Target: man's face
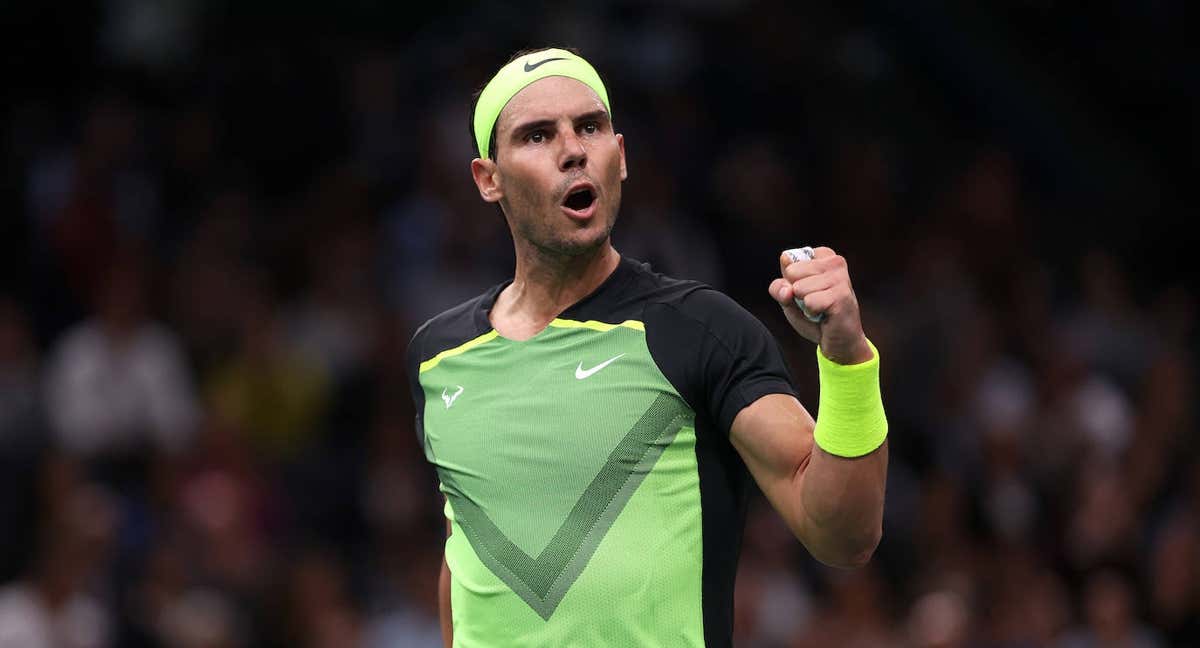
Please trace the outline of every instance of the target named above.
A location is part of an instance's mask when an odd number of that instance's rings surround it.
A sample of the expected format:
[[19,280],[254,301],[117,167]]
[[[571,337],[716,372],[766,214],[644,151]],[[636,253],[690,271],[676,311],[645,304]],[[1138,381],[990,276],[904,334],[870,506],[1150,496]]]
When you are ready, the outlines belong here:
[[516,235],[546,253],[574,256],[597,249],[607,240],[619,210],[622,182],[627,176],[622,135],[614,133],[606,107],[591,88],[577,80],[565,77],[547,77],[529,85],[511,99],[499,116],[496,127],[495,199],[502,205]]

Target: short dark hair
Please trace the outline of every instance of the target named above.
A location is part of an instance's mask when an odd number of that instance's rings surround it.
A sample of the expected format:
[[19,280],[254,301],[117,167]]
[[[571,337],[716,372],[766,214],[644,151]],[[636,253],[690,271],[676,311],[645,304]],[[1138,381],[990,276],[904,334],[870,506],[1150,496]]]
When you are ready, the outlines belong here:
[[[490,78],[482,84],[473,92],[471,100],[471,107],[468,118],[468,131],[470,135],[471,150],[475,153],[479,153],[474,124],[474,119],[480,96],[490,80]],[[570,46],[559,46],[552,45],[544,47],[521,49],[510,56],[506,62],[498,69],[524,56],[552,49],[561,49],[582,57],[578,49]],[[497,153],[496,124],[494,123],[489,137],[488,154],[489,159],[496,161]],[[605,78],[600,76],[602,84]]]

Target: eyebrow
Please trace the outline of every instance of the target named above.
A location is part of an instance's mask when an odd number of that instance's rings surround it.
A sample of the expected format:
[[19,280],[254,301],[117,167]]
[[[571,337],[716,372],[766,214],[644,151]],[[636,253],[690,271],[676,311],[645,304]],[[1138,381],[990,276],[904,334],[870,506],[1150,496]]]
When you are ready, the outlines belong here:
[[[520,124],[513,129],[512,139],[518,139],[524,136],[525,134],[536,130],[549,128],[555,126],[556,120],[550,119],[541,119]],[[591,121],[598,121],[606,124],[609,120],[607,111],[601,109],[587,112],[574,117],[572,122],[577,123]]]
[[528,122],[518,125],[512,130],[512,139],[519,139],[528,133],[536,130],[550,128],[555,124],[555,120],[547,119],[541,119]]
[[603,110],[596,110],[577,116],[574,121],[576,122],[597,121],[604,123],[609,121],[609,117],[607,111]]

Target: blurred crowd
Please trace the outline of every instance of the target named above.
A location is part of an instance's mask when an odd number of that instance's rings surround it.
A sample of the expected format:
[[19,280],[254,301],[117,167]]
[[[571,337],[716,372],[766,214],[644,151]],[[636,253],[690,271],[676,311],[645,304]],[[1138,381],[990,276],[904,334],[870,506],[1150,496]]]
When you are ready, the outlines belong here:
[[[420,8],[374,16],[352,2],[342,22],[303,12],[290,23],[264,9],[230,12],[231,3],[92,2],[72,17],[32,8],[11,22],[23,48],[5,112],[0,357],[0,648],[438,647],[436,588],[444,529],[436,477],[420,454],[402,359],[410,335],[426,318],[512,275],[512,248],[502,217],[479,200],[469,176],[468,100],[472,91],[519,46],[566,43],[593,60],[609,82],[617,129],[626,135],[630,174],[614,239],[617,249],[666,273],[705,281],[732,295],[777,334],[805,404],[815,410],[817,387],[811,345],[793,335],[765,291],[785,247],[826,243],[848,258],[869,334],[881,350],[892,453],[883,543],[866,569],[839,572],[812,561],[761,497],[751,499],[737,588],[735,645],[746,647],[1153,648],[1200,645],[1200,439],[1196,433],[1196,295],[1165,261],[1141,266],[1111,238],[1096,196],[1056,190],[1049,162],[967,108],[856,11],[740,2],[620,4],[550,9],[529,26],[515,7],[491,2],[472,9]],[[1162,199],[1129,227],[1144,253],[1157,220],[1188,209]]]

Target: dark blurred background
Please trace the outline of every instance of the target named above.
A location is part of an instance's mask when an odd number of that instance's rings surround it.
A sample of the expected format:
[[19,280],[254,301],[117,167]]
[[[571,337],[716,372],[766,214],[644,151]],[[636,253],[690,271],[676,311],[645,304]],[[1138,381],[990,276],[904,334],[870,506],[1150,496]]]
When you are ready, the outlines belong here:
[[737,591],[737,646],[1155,647],[1200,645],[1200,444],[1197,440],[1195,238],[1181,233],[1195,216],[1200,78],[1185,1],[1051,1],[778,3],[729,0],[566,3],[236,2],[113,0],[75,3],[3,3],[0,189],[0,648],[129,646],[175,648],[439,646],[435,593],[443,526],[435,478],[416,445],[401,352],[424,319],[512,275],[508,230],[469,180],[468,97],[516,48],[574,45],[606,76],[631,168],[615,242],[622,253],[725,290],[778,333],[806,405],[816,408],[816,373],[810,346],[790,332],[766,291],[782,248],[827,243],[848,258],[870,336],[883,351],[892,458],[883,544],[869,567],[848,573],[816,565],[760,497],[752,501]]

